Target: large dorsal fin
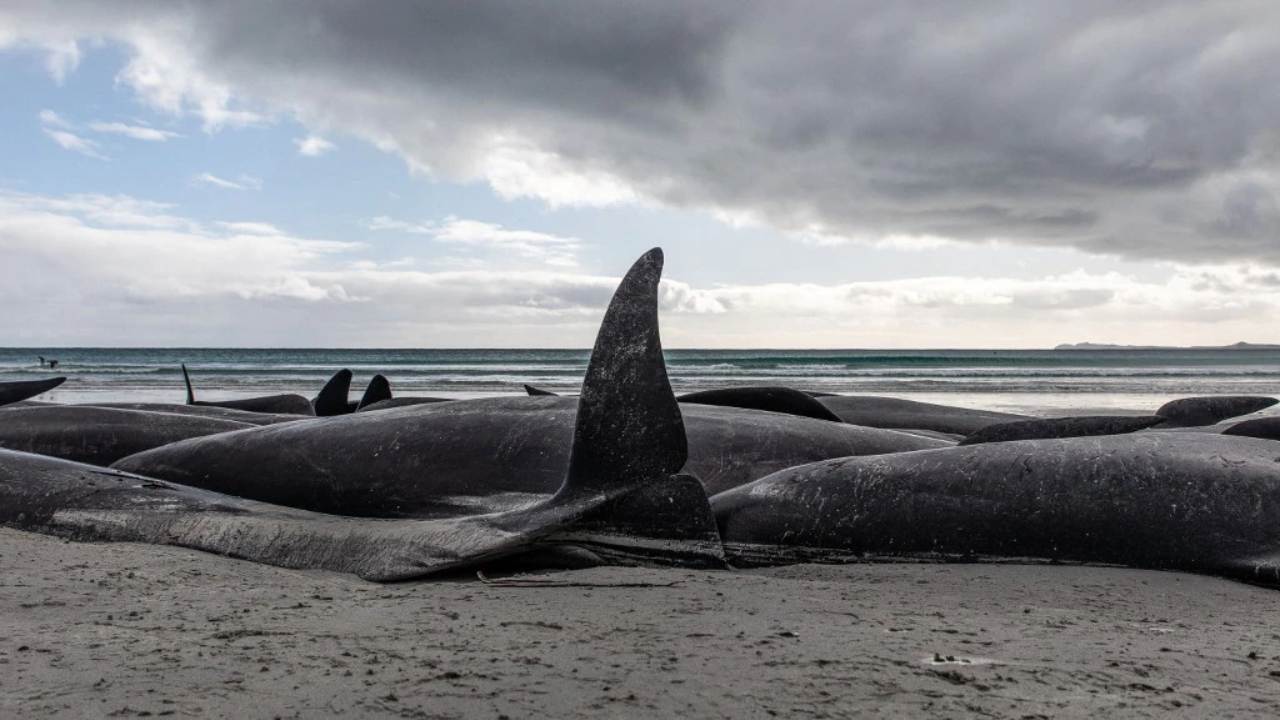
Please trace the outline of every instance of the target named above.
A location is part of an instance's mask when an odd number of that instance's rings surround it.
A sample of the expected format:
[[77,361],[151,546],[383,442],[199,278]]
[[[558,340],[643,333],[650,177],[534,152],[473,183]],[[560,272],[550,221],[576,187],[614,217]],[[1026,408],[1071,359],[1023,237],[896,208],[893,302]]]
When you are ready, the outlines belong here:
[[370,381],[356,409],[360,409],[384,400],[388,400],[392,398],[392,391],[388,380],[382,374],[376,374]]
[[578,403],[575,430],[569,472],[559,494],[595,493],[626,486],[636,486],[677,473],[687,458],[687,442],[682,417],[667,376],[658,329],[658,289],[663,263],[662,250],[656,247],[639,258],[623,278],[610,303],[599,330]]
[[185,363],[181,364],[181,369],[185,384],[187,396],[186,403],[188,405],[194,405],[196,402],[190,377],[187,369]]
[[352,375],[352,371],[344,368],[335,373],[326,383],[318,394],[312,401],[314,411],[317,416],[331,416],[344,414],[350,411],[348,407],[348,398]]

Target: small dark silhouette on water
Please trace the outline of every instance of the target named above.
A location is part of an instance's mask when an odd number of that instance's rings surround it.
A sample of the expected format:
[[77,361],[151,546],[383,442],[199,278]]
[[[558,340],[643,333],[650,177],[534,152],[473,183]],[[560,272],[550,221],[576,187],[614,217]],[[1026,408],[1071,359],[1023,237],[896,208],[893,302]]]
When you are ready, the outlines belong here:
[[46,363],[50,369],[56,368],[58,365],[58,360],[52,359],[47,360],[42,356],[38,356],[40,363],[40,367],[45,367]]

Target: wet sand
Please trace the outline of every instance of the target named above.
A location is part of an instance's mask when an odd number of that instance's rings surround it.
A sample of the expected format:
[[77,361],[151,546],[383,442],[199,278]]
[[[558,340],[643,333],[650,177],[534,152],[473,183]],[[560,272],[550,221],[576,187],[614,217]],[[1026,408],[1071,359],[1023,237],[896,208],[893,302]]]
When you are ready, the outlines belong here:
[[1280,714],[1280,593],[1224,580],[1183,574],[1067,566],[917,565],[801,566],[746,572],[604,568],[503,579],[376,585],[345,575],[284,570],[176,548],[123,544],[81,544],[0,528],[0,716],[9,717],[458,717],[840,717],[848,714],[945,717],[1274,717]]

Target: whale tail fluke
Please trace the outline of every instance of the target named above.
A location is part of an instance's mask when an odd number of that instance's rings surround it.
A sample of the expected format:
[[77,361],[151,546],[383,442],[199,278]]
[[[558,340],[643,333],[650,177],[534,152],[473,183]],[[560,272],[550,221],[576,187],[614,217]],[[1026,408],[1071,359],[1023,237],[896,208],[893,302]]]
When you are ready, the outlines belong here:
[[357,411],[378,402],[385,400],[393,399],[390,384],[386,377],[380,374],[376,374],[370,381],[363,395],[356,408]]
[[184,363],[180,365],[183,376],[186,389],[186,405],[194,405],[196,402],[192,385],[188,370]]
[[326,383],[318,394],[312,401],[315,415],[323,417],[345,414],[349,412],[348,399],[349,391],[352,378],[352,371],[344,368],[335,373]]

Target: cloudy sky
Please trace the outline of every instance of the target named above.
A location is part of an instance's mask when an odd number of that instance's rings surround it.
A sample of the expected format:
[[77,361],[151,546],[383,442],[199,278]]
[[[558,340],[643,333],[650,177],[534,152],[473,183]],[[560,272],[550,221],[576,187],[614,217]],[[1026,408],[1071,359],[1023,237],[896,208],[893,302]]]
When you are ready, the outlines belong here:
[[0,18],[0,345],[158,345],[448,347],[587,347],[615,280],[636,255],[657,244],[667,251],[662,334],[669,347],[1041,347],[1071,341],[1176,344],[1280,342],[1280,3],[697,2],[101,2],[5,0]]

